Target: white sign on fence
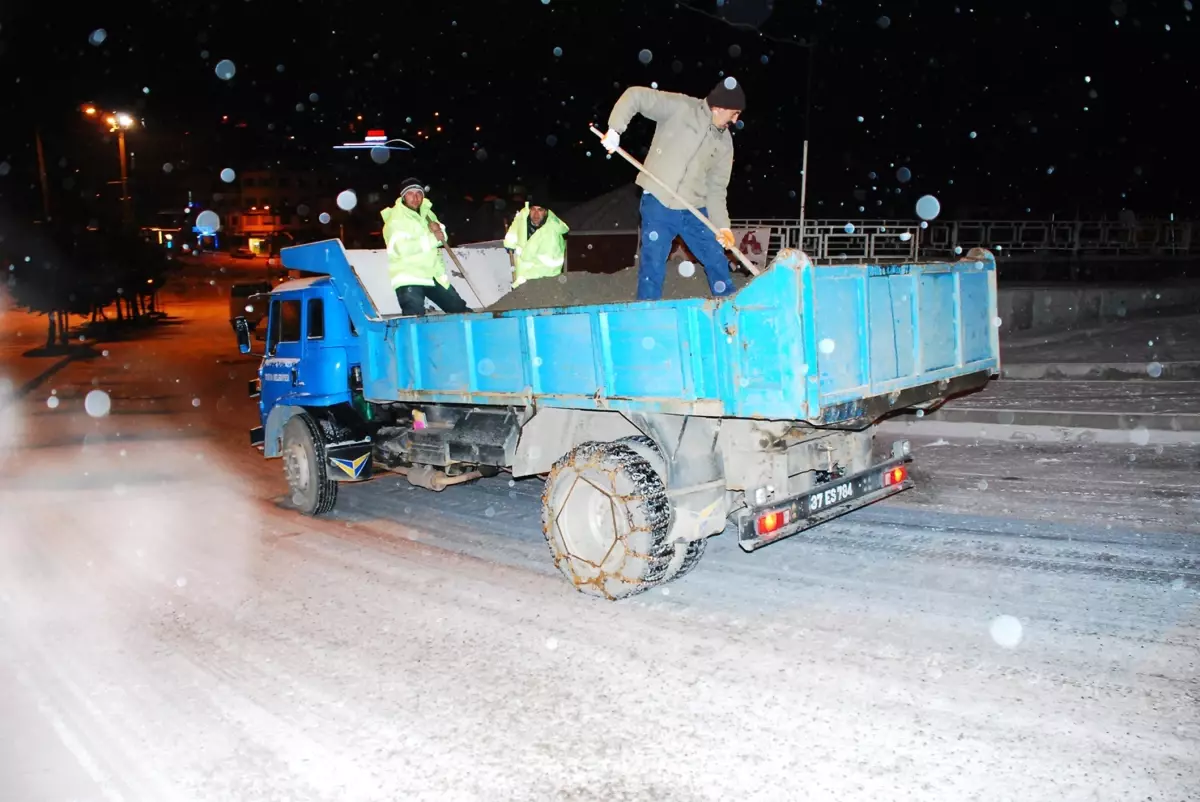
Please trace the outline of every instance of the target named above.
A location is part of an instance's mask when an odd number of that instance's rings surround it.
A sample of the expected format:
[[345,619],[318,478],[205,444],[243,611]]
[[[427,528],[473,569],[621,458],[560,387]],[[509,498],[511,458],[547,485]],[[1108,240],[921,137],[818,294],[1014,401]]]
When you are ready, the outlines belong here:
[[[771,230],[770,226],[759,228],[733,228],[735,245],[755,266],[761,270],[765,269],[768,263],[768,247]],[[695,258],[683,243],[681,237],[674,242],[669,258],[673,260],[678,259],[685,259],[694,260]],[[732,266],[740,267],[740,261],[730,254],[727,255]]]
[[[768,249],[771,230],[768,226],[761,228],[738,228],[732,229],[736,247],[760,270],[765,269],[768,263]],[[735,264],[739,264],[735,257],[731,257],[730,261]]]

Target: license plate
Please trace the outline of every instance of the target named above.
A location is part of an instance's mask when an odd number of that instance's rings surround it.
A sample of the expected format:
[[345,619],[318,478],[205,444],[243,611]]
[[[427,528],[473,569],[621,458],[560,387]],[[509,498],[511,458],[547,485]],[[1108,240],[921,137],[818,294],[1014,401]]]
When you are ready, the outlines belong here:
[[809,496],[806,505],[807,513],[812,514],[854,498],[856,494],[855,482],[847,482],[847,483],[835,486]]

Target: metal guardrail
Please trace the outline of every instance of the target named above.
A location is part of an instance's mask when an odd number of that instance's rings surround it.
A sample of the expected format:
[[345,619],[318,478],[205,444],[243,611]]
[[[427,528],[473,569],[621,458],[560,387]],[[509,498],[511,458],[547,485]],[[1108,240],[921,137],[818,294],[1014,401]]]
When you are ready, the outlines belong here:
[[930,246],[941,250],[966,249],[977,246],[1023,253],[1033,252],[1069,255],[1184,256],[1192,253],[1194,223],[1179,221],[1146,220],[1130,224],[1118,221],[949,221],[932,223],[928,231]]
[[816,262],[829,264],[847,261],[916,261],[923,251],[926,257],[945,257],[968,252],[972,247],[984,247],[1011,258],[1032,257],[1083,257],[1087,256],[1140,258],[1200,255],[1200,246],[1195,237],[1197,223],[1168,220],[1149,220],[1132,223],[1120,221],[933,221],[925,228],[911,220],[810,220],[804,226],[802,243],[799,219],[760,218],[732,220],[734,229],[770,229],[768,253],[772,256],[784,247],[801,248]]
[[921,227],[911,221],[839,221],[823,220],[805,221],[802,243],[799,220],[763,219],[751,220],[731,220],[733,229],[770,229],[767,250],[770,257],[783,248],[798,248],[805,251],[815,263],[835,264],[841,262],[884,261],[917,261],[921,246]]

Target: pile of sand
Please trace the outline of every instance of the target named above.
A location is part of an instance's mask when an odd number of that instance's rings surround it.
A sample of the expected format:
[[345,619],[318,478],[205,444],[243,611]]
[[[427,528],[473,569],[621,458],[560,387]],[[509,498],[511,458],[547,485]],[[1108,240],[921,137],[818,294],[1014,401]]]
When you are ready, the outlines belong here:
[[[533,280],[520,286],[482,311],[502,311],[634,302],[637,294],[637,268],[630,267],[615,273],[601,274],[596,273],[570,272],[557,277]],[[686,278],[679,273],[679,261],[668,262],[663,290],[663,300],[712,297],[702,266],[696,262],[694,274]],[[741,290],[752,277],[739,272],[733,274],[734,287]]]

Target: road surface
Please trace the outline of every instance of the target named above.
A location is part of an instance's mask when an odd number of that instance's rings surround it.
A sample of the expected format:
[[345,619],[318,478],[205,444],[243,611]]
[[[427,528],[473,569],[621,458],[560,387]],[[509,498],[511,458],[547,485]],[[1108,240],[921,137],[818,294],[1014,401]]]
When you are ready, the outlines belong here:
[[0,798],[33,802],[217,800],[998,800],[1184,800],[1200,798],[1200,457],[1195,448],[917,441],[917,489],[751,555],[741,554],[729,534],[714,539],[702,564],[684,580],[617,604],[576,594],[555,572],[538,527],[540,483],[500,477],[434,494],[390,477],[344,489],[335,516],[313,521],[287,510],[280,466],[247,446],[255,408],[244,392],[256,363],[236,353],[225,295],[238,270],[194,266],[164,294],[170,321],[118,342],[97,342],[67,358],[21,356],[45,334],[42,321],[11,312],[0,319],[0,367],[9,395],[0,401],[0,724]]

